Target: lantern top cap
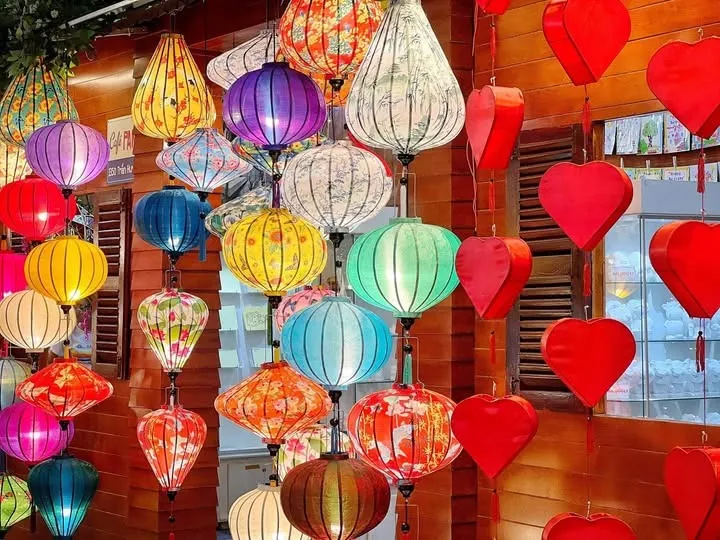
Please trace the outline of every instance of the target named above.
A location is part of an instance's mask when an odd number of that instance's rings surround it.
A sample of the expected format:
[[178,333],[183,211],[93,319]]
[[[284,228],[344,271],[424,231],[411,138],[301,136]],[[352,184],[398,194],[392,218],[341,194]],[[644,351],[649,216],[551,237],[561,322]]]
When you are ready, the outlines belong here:
[[271,61],[273,62],[269,62],[263,63],[261,70],[262,69],[263,69],[271,67],[278,67],[289,68],[290,66],[288,62],[280,61]]
[[342,453],[322,453],[319,459],[329,461],[344,461],[349,459],[348,453],[344,452]]
[[180,185],[165,185],[164,187],[163,185],[163,190],[185,190],[185,187]]
[[335,296],[325,295],[321,300],[321,302],[336,302],[351,303],[351,301],[348,297],[344,296]]
[[257,486],[257,491],[265,492],[280,493],[281,487],[280,485],[275,486],[271,486],[267,484],[261,483]]
[[217,133],[218,131],[216,128],[212,127],[199,127],[195,129],[196,134],[197,133],[201,133],[212,132]]
[[73,363],[78,363],[78,362],[77,358],[73,357],[64,358],[62,357],[57,357],[53,362],[54,364]]
[[290,365],[285,361],[281,361],[277,362],[270,362],[264,363],[259,367],[264,370],[281,368],[282,367],[287,367]]
[[184,35],[179,33],[176,33],[169,32],[165,33],[161,33],[161,39],[166,39],[171,38],[176,39],[180,39],[184,40]]
[[395,217],[390,220],[390,224],[403,223],[417,223],[422,224],[422,219],[419,217]]

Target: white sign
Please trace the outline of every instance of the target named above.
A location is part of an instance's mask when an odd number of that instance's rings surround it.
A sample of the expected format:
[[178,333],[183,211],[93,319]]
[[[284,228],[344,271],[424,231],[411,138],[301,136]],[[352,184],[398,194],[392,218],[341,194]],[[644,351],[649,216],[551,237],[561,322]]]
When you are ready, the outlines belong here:
[[107,139],[110,146],[110,157],[107,172],[107,183],[112,184],[125,183],[133,180],[134,151],[133,123],[131,116],[127,115],[119,118],[109,119],[107,123]]

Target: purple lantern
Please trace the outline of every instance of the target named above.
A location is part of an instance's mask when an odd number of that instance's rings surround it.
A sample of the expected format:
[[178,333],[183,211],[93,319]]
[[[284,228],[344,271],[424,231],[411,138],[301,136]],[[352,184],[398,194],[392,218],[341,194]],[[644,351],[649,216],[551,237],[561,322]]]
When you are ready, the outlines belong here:
[[20,401],[0,411],[0,450],[17,459],[30,464],[36,464],[62,452],[73,438],[74,432],[74,425],[71,421],[65,433],[56,418],[33,405]]
[[286,62],[268,62],[261,69],[249,72],[233,83],[225,97],[223,108],[223,118],[228,128],[236,135],[276,154],[292,143],[308,138],[319,131],[326,121],[327,112],[323,94],[318,86],[310,77],[290,68]]
[[109,159],[110,147],[104,136],[98,131],[74,121],[66,120],[35,130],[26,143],[26,158],[32,169],[36,174],[56,184],[66,193],[92,180],[105,170]]

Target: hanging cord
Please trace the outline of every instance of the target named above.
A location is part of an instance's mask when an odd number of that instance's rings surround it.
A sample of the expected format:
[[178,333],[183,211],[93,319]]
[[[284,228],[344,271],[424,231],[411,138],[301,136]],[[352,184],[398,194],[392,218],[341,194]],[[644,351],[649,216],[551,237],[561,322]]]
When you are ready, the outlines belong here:
[[409,520],[409,499],[414,490],[414,485],[406,480],[401,480],[398,485],[398,490],[402,495],[404,499],[404,518],[401,524],[401,532],[403,540],[408,540],[410,537],[411,526]]
[[590,102],[590,98],[588,92],[587,83],[584,87],[584,99],[582,113],[583,148],[584,163],[588,162],[589,147],[591,140],[592,118],[592,114]]
[[497,36],[495,20],[495,16],[494,13],[491,17],[490,40],[491,71],[490,83],[492,86],[496,86],[496,73],[495,75],[496,68],[497,46]]
[[334,274],[334,284],[332,288],[336,295],[344,295],[344,278],[342,272],[343,263],[339,256],[338,252],[344,237],[344,233],[338,232],[333,232],[328,234],[333,246]]
[[267,447],[271,457],[272,464],[272,468],[271,473],[269,476],[269,483],[271,487],[278,487],[280,480],[279,476],[278,459],[278,455],[281,445],[279,444],[268,444]]
[[169,531],[168,540],[175,540],[174,525],[176,521],[176,517],[174,514],[174,508],[177,491],[168,491],[167,496],[169,501],[170,507],[168,520],[169,524]]
[[591,511],[591,457],[595,449],[593,421],[593,411],[591,407],[587,407],[587,414],[586,437],[586,500],[587,504],[586,511],[586,517],[589,518]]
[[497,487],[497,482],[494,477],[491,481],[491,513],[492,535],[493,540],[497,539],[498,532],[500,519],[500,504],[498,492]]
[[332,403],[332,416],[330,420],[331,432],[331,437],[330,454],[337,454],[341,453],[340,432],[340,408],[339,403],[341,398],[342,392],[338,390],[330,390],[328,393]]

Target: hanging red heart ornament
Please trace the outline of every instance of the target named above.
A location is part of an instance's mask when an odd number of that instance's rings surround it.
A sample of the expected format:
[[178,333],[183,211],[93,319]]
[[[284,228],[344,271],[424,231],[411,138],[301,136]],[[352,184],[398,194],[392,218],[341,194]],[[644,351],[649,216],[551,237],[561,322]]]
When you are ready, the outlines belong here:
[[506,169],[512,156],[518,136],[522,127],[524,115],[524,98],[522,93],[519,89],[494,86],[485,86],[481,89],[472,91],[467,101],[465,125],[477,167],[484,170],[501,169]]
[[564,513],[556,516],[549,521],[543,531],[542,540],[636,540],[636,535],[630,526],[618,518],[606,513],[596,513],[587,517],[572,513]]
[[478,6],[485,14],[494,15],[499,15],[504,14],[507,10],[509,6],[511,0],[475,0]]
[[496,478],[520,453],[531,441],[538,429],[538,416],[532,405],[520,396],[509,396],[498,398],[481,394],[465,399],[458,404],[453,414],[451,424],[454,435],[486,475],[492,479]]
[[634,336],[626,326],[613,319],[599,318],[586,321],[570,318],[564,318],[550,325],[544,332],[541,342],[541,353],[547,364],[555,373],[581,401],[587,407],[594,407],[627,369],[635,358],[636,346]]
[[669,453],[665,463],[664,477],[666,489],[688,539],[693,540],[715,540],[720,537],[720,450],[708,447],[698,448],[684,448],[676,447]]
[[543,30],[546,40],[573,83],[577,86],[597,82],[626,44],[630,36],[631,25],[629,12],[621,0],[551,0],[545,7],[543,18]]
[[532,265],[532,256],[529,246],[522,240],[518,238],[486,237],[470,237],[463,241],[456,256],[455,265],[460,282],[471,300],[479,316],[486,319],[498,319],[506,317],[530,276]]
[[696,221],[677,221],[663,226],[654,234],[649,246],[649,255],[652,266],[678,301],[691,317],[704,318],[712,318],[720,307],[720,281],[711,277],[720,271],[720,225],[712,225]]
[[695,135],[709,139],[720,125],[720,88],[715,77],[720,70],[720,37],[710,37],[694,43],[688,43],[680,41],[672,41],[659,48],[651,58],[647,70],[647,81],[649,88],[665,107],[687,128]]
[[582,165],[564,162],[553,166],[544,174],[540,182],[538,195],[542,206],[568,237],[581,249],[587,251],[592,251],[627,209],[632,201],[633,195],[632,182],[623,170],[609,163],[595,161]]

